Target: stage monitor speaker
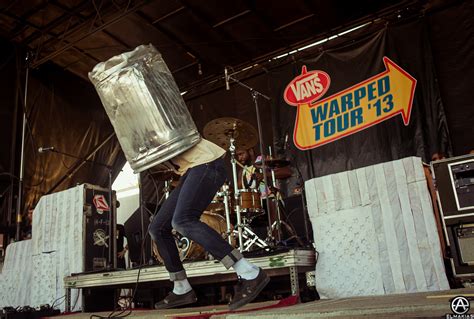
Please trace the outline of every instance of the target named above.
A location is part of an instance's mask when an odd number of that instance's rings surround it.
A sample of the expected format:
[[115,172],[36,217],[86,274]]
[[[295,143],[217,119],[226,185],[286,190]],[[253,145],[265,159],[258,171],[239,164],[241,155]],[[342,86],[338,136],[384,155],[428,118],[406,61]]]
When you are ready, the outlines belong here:
[[304,208],[303,198],[302,195],[295,195],[284,199],[287,222],[294,227],[297,236],[298,236],[306,242],[313,242],[313,236],[312,227],[308,216]]
[[150,221],[151,214],[155,212],[156,208],[155,203],[146,203],[143,214],[143,234],[142,231],[142,219],[140,207],[134,212],[124,224],[125,233],[127,240],[129,252],[129,257],[132,262],[137,264],[141,264],[140,257],[141,257],[142,241],[143,235],[145,235],[145,241],[143,245],[143,252],[144,256],[143,260],[147,263],[153,261],[151,240],[150,236],[147,232]]
[[112,191],[112,203],[109,203],[109,190],[96,185],[84,184],[84,208],[85,220],[84,239],[85,245],[84,249],[85,271],[96,271],[116,266],[116,255],[114,255],[115,245],[115,227],[110,227],[115,224],[116,208],[116,193]]

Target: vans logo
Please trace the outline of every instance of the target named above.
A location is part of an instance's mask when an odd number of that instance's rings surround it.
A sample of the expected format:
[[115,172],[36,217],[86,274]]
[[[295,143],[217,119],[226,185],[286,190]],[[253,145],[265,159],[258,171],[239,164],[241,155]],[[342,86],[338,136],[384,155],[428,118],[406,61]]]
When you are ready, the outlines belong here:
[[284,100],[290,105],[297,106],[301,104],[314,102],[323,96],[327,91],[330,85],[330,78],[327,73],[319,70],[310,71],[308,72],[305,64],[302,68],[302,73],[291,81],[287,86],[284,93]]

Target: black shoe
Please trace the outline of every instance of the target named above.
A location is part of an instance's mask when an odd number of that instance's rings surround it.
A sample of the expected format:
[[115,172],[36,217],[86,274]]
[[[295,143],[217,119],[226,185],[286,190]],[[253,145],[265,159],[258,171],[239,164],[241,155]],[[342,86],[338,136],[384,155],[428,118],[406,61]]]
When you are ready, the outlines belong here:
[[230,310],[234,310],[239,308],[254,300],[267,284],[269,283],[270,279],[260,267],[258,276],[254,280],[249,280],[239,279],[238,284],[234,287],[235,291],[234,297],[229,306]]
[[178,295],[172,292],[171,292],[162,300],[156,303],[155,304],[155,309],[168,309],[190,304],[195,303],[197,300],[194,290],[192,290],[182,295]]

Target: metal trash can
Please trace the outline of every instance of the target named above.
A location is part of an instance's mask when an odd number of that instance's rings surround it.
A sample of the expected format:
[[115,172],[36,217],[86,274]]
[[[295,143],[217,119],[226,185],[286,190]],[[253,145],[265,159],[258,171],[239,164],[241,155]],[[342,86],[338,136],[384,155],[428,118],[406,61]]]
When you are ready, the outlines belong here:
[[89,78],[95,87],[113,127],[126,158],[136,174],[165,161],[189,149],[200,141],[200,136],[169,69],[162,58],[160,53],[151,45],[141,45],[132,51],[115,56],[104,62],[98,63],[89,74]]

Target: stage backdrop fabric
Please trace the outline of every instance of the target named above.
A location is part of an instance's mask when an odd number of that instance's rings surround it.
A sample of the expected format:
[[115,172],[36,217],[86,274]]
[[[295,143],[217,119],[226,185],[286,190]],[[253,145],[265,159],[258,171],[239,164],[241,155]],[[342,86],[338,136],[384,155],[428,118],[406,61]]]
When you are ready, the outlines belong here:
[[[360,31],[359,36],[350,41],[345,41],[336,47],[322,51],[309,57],[279,68],[272,71],[274,122],[278,130],[275,140],[285,149],[287,155],[294,165],[298,164],[304,180],[314,177],[326,175],[411,156],[418,156],[427,162],[435,152],[452,153],[445,113],[437,84],[425,22],[422,18],[417,21],[371,29],[376,31]],[[303,65],[307,66],[307,71],[320,70],[329,74],[331,80],[329,89],[321,100],[386,71],[383,58],[387,57],[415,78],[417,82],[413,100],[410,121],[406,127],[400,114],[374,126],[319,147],[304,151],[296,148],[292,140],[297,107],[288,105],[283,98],[286,86],[297,76],[301,74]],[[282,142],[287,135],[290,142],[285,146]]]

